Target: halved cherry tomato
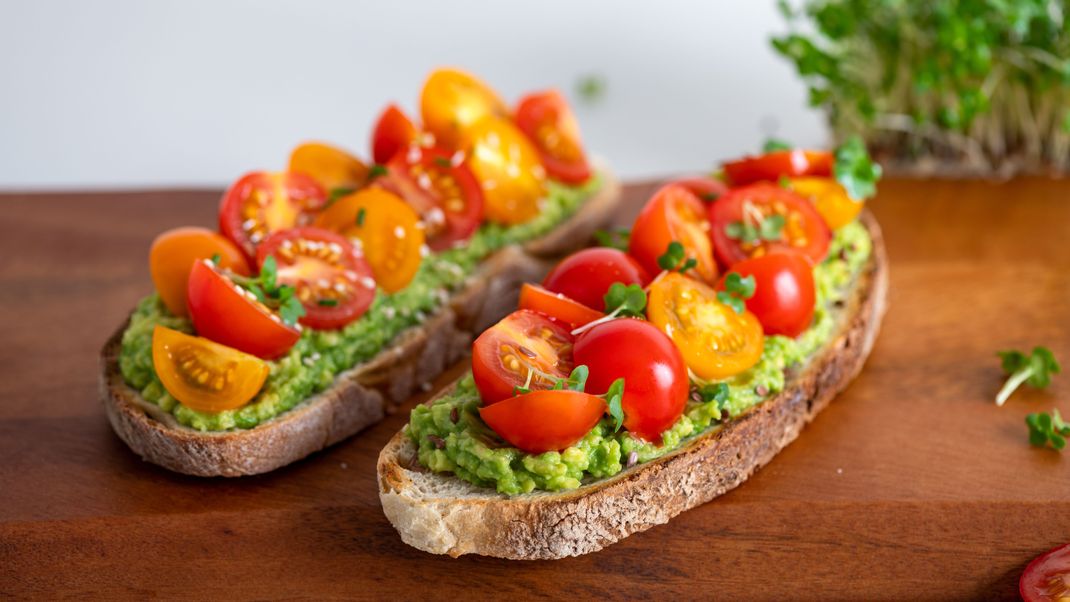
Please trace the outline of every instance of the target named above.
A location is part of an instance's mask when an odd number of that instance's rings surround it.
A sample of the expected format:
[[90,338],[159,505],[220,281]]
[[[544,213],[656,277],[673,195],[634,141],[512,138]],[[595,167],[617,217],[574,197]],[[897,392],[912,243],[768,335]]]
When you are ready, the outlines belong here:
[[1019,594],[1025,602],[1055,602],[1065,600],[1070,596],[1070,544],[1066,544],[1048,551],[1030,562],[1021,576],[1019,584]]
[[310,224],[316,213],[326,204],[326,194],[319,184],[308,175],[289,172],[252,172],[240,178],[223,196],[219,214],[220,232],[232,241],[243,251],[250,263],[255,262],[256,246],[274,232],[283,229]]
[[725,163],[723,167],[728,183],[733,187],[746,185],[758,181],[775,181],[782,176],[792,177],[807,176],[831,176],[834,156],[830,152],[798,149],[768,152],[759,156],[748,156],[739,160]]
[[187,300],[190,316],[196,331],[199,335],[226,346],[266,359],[272,359],[281,355],[290,349],[300,337],[300,329],[284,324],[277,315],[221,273],[210,261],[202,260],[194,263],[190,274]]
[[536,150],[522,133],[508,121],[492,116],[488,116],[467,128],[461,143],[469,166],[482,188],[485,202],[484,211],[488,220],[504,224],[516,224],[528,221],[539,213],[539,202],[544,194],[545,170],[541,164]]
[[205,338],[188,335],[162,326],[156,325],[153,333],[152,348],[154,369],[164,387],[172,397],[191,409],[204,412],[217,412],[241,407],[250,401],[260,390],[270,371],[268,364],[259,358],[211,341]]
[[666,253],[670,243],[675,241],[683,245],[686,256],[698,261],[694,271],[704,280],[711,283],[716,281],[718,272],[709,238],[709,226],[704,205],[698,197],[684,186],[676,184],[670,184],[658,190],[641,211],[633,226],[629,244],[629,253],[652,275],[661,271],[657,258]]
[[728,188],[724,183],[719,180],[707,177],[699,176],[677,180],[671,183],[685,187],[704,202],[709,203],[714,201],[727,192]]
[[396,104],[389,104],[379,117],[374,128],[372,136],[372,155],[375,162],[379,164],[384,164],[391,160],[394,156],[418,139],[419,133],[416,127],[410,119]]
[[648,297],[647,316],[652,323],[669,336],[680,350],[687,365],[702,380],[721,380],[742,372],[756,364],[761,357],[764,341],[761,324],[749,310],[739,315],[733,309],[717,300],[715,291],[704,284],[675,272],[666,272],[651,284]]
[[436,144],[451,150],[458,148],[463,133],[471,126],[487,116],[507,118],[509,114],[507,107],[495,91],[471,74],[456,69],[442,68],[432,72],[421,89],[420,108],[424,129],[434,135]]
[[556,89],[530,94],[522,98],[518,104],[515,115],[515,121],[520,130],[532,141],[549,176],[566,183],[577,184],[584,182],[591,176],[591,170],[583,149],[577,122],[565,98]]
[[580,250],[566,257],[554,267],[543,281],[543,287],[550,291],[562,294],[587,306],[601,311],[605,309],[604,297],[611,285],[620,282],[626,285],[637,284],[645,287],[650,281],[647,271],[634,259],[620,250],[603,247],[596,247]]
[[481,334],[474,342],[472,353],[472,373],[484,404],[489,405],[513,396],[515,388],[527,385],[530,390],[547,389],[553,386],[557,379],[567,379],[573,367],[572,356],[573,338],[567,326],[553,319],[530,310],[522,309],[514,312]]
[[157,236],[151,247],[149,256],[150,272],[156,289],[162,301],[171,313],[177,316],[187,316],[186,302],[189,274],[195,260],[212,258],[218,255],[218,266],[244,276],[251,274],[249,267],[243,254],[231,241],[208,229],[196,227],[182,227],[167,231]]
[[[795,338],[811,325],[815,307],[815,287],[812,265],[809,259],[800,254],[792,252],[779,252],[744,260],[733,265],[731,271],[744,277],[753,276],[755,280],[755,291],[753,296],[745,301],[746,309],[757,317],[766,335],[783,335]],[[718,284],[718,290],[724,290],[725,275]]]
[[519,309],[527,309],[535,311],[568,324],[574,328],[582,326],[605,316],[602,312],[597,311],[560,293],[555,293],[537,285],[524,283],[521,289],[519,301]]
[[432,250],[441,251],[470,238],[481,224],[483,215],[483,195],[481,186],[464,161],[463,153],[450,153],[437,148],[426,148],[413,144],[403,152],[397,153],[389,163],[387,175],[376,180],[376,185],[395,193],[409,203],[423,218],[425,235]]
[[379,188],[368,188],[343,197],[332,204],[317,217],[314,226],[336,232],[354,241],[358,241],[357,250],[368,261],[376,282],[388,293],[396,292],[407,286],[417,272],[422,260],[424,241],[424,234],[415,211],[395,194]]
[[[823,260],[827,252],[831,237],[831,231],[811,204],[797,194],[772,183],[758,183],[732,190],[710,206],[711,238],[719,261],[727,267],[749,257],[757,257],[779,250],[798,251],[810,258],[816,264]],[[769,240],[759,237],[748,240],[744,237],[736,238],[737,233],[732,230],[744,227],[757,229],[760,223],[774,215],[784,217],[784,223],[776,238]]]
[[318,329],[332,329],[339,328],[357,319],[368,309],[375,297],[375,282],[369,265],[346,238],[334,232],[314,227],[303,227],[276,232],[258,248],[258,265],[262,266],[268,256],[275,257],[277,264],[277,282],[293,286],[297,297],[305,308],[306,314],[299,321],[306,326]]
[[369,170],[368,166],[344,150],[322,143],[308,142],[297,146],[291,153],[288,170],[294,173],[301,173],[311,177],[328,193],[340,189],[357,189],[366,182]]
[[578,365],[587,365],[589,372],[586,390],[593,392],[605,392],[617,378],[624,378],[624,393],[622,404],[625,416],[624,426],[635,435],[648,441],[658,441],[662,432],[673,424],[683,412],[689,391],[689,382],[686,365],[681,353],[667,336],[650,323],[636,319],[615,319],[592,327],[578,336],[574,349],[574,359]]
[[855,220],[864,206],[864,202],[853,200],[840,183],[831,178],[804,177],[789,179],[789,188],[795,192],[811,201],[830,229],[835,230]]
[[480,408],[480,416],[487,425],[513,446],[523,451],[534,454],[562,450],[576,443],[598,423],[605,411],[606,403],[600,397],[582,392],[567,390],[542,390],[520,395]]

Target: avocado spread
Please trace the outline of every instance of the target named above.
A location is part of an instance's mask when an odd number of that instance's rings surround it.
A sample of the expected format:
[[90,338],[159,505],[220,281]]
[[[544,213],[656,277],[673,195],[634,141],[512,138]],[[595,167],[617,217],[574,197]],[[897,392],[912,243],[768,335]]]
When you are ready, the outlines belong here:
[[448,300],[450,292],[460,288],[485,257],[507,245],[529,241],[548,232],[572,214],[601,187],[602,177],[596,175],[580,186],[567,186],[551,181],[539,215],[527,223],[509,226],[487,223],[462,247],[454,248],[426,257],[412,281],[406,288],[393,294],[384,294],[381,289],[366,314],[339,330],[325,331],[305,329],[297,343],[286,355],[270,362],[270,373],[261,391],[250,403],[240,408],[213,413],[192,410],[174,399],[163,387],[153,368],[152,351],[152,333],[157,324],[188,333],[193,333],[191,321],[170,314],[154,293],[139,303],[122,338],[119,366],[126,383],[139,391],[145,400],[174,415],[179,423],[203,431],[251,428],[294,407],[312,395],[329,387],[337,374],[372,358],[403,331],[422,322]]
[[535,489],[553,491],[577,488],[586,481],[612,476],[622,470],[634,451],[636,462],[643,463],[668,453],[695,437],[719,427],[726,420],[737,417],[784,389],[786,367],[804,362],[831,337],[836,321],[832,312],[836,303],[845,299],[851,284],[860,273],[872,250],[872,243],[864,227],[856,221],[838,230],[831,244],[827,259],[815,268],[816,302],[815,316],[810,328],[794,339],[782,336],[765,336],[763,355],[754,367],[728,380],[729,394],[726,401],[690,401],[678,421],[663,433],[661,445],[640,440],[624,430],[614,434],[611,419],[605,418],[577,443],[561,451],[529,454],[508,445],[481,421],[478,412],[481,401],[470,374],[463,378],[450,393],[412,411],[406,433],[417,446],[420,464],[436,472],[448,472],[477,485],[496,488],[499,493],[510,494],[528,493]]

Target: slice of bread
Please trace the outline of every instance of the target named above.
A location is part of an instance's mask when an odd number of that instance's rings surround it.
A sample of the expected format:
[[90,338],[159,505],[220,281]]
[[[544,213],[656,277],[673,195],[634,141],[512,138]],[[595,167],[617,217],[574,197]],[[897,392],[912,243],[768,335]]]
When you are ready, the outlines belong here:
[[174,471],[197,476],[237,476],[264,473],[290,463],[344,439],[377,422],[411,396],[417,387],[428,383],[468,352],[473,336],[514,310],[521,283],[540,280],[554,264],[554,257],[586,245],[595,230],[608,224],[620,203],[620,184],[608,171],[603,171],[603,186],[577,212],[550,233],[523,246],[506,246],[488,257],[447,304],[422,324],[404,331],[374,358],[338,375],[333,385],[287,412],[247,430],[203,432],[179,424],[172,415],[144,399],[123,380],[118,363],[125,323],[114,334],[101,350],[101,395],[109,421],[119,437],[144,459]]
[[381,452],[378,463],[380,497],[384,512],[406,543],[424,551],[455,556],[475,554],[514,559],[552,559],[591,553],[635,533],[666,522],[677,514],[704,503],[739,485],[798,436],[802,428],[859,374],[876,338],[885,308],[888,281],[886,257],[879,226],[869,213],[861,217],[873,241],[873,252],[860,277],[853,284],[849,299],[837,312],[837,325],[828,343],[804,365],[791,368],[785,387],[778,395],[718,429],[698,437],[668,455],[565,493],[538,492],[515,496],[502,495],[447,474],[433,473],[423,468],[415,458],[416,446],[400,431]]

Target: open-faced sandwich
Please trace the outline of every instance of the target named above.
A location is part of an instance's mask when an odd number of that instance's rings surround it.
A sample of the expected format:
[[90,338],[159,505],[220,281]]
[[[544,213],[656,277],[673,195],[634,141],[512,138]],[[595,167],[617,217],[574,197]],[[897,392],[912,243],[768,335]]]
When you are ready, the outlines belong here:
[[722,179],[695,178],[665,185],[645,204],[622,247],[582,249],[559,263],[539,286],[524,285],[519,309],[475,339],[470,373],[411,414],[410,421],[379,454],[378,473],[382,508],[405,542],[425,551],[455,556],[471,553],[517,559],[549,559],[588,553],[657,524],[739,485],[787,444],[858,373],[873,344],[884,310],[888,270],[880,231],[872,216],[861,210],[880,173],[857,140],[830,153],[771,147],[766,154],[725,164]]
[[521,282],[543,276],[556,258],[581,246],[612,216],[620,191],[610,172],[593,168],[584,154],[573,115],[561,95],[552,91],[529,94],[511,111],[494,91],[472,76],[453,69],[433,71],[421,90],[419,126],[393,104],[386,108],[373,131],[371,166],[336,148],[318,143],[303,144],[292,152],[287,172],[253,172],[239,179],[221,198],[218,232],[202,228],[181,228],[160,234],[151,247],[149,261],[156,292],[142,300],[102,351],[102,393],[107,414],[117,434],[144,459],[187,474],[236,476],[270,471],[339,441],[377,421],[466,352],[473,336],[514,308]]

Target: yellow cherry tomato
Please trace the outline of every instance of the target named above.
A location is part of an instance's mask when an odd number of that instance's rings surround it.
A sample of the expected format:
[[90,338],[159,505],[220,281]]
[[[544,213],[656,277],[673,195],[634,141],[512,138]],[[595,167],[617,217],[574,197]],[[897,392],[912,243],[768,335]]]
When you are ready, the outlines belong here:
[[345,151],[323,143],[309,142],[297,146],[291,153],[288,170],[292,172],[300,172],[309,176],[320,184],[327,193],[337,189],[357,189],[365,183],[369,169],[367,165]]
[[153,242],[149,253],[150,273],[161,300],[172,314],[179,316],[187,316],[188,281],[194,260],[216,258],[218,266],[243,276],[250,275],[250,268],[242,252],[228,239],[215,232],[199,227],[180,227],[161,233]]
[[795,192],[811,201],[830,229],[837,229],[855,220],[863,206],[865,202],[852,200],[844,188],[835,179],[820,177],[799,177],[789,179],[790,188]]
[[489,116],[474,124],[465,131],[461,147],[464,151],[468,165],[480,184],[484,194],[484,211],[486,219],[503,224],[516,224],[528,221],[539,213],[539,203],[544,195],[546,174],[536,150],[528,139],[511,123],[503,119]]
[[238,408],[245,405],[258,393],[270,372],[268,362],[254,356],[203,338],[189,335],[157,325],[153,333],[152,350],[154,368],[164,387],[175,399],[191,409],[206,412],[216,412]]
[[437,145],[452,150],[456,148],[465,130],[488,115],[507,117],[509,112],[505,104],[495,91],[471,74],[456,69],[444,68],[433,71],[426,81],[421,92],[420,107],[424,130],[433,134]]

